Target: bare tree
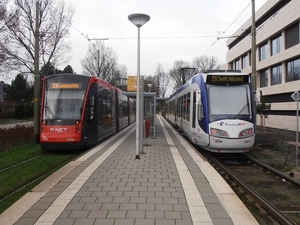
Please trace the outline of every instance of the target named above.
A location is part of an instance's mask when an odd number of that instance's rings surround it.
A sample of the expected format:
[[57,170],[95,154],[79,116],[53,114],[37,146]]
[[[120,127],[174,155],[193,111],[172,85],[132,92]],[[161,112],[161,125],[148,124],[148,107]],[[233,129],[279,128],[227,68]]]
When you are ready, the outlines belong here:
[[113,85],[117,87],[124,88],[124,90],[126,89],[125,87],[127,83],[127,67],[124,65],[117,65],[117,64],[113,67],[109,67],[111,68],[107,71],[106,71],[108,76],[106,77],[106,81]]
[[163,69],[162,65],[159,63],[155,72],[156,82],[157,90],[156,88],[157,96],[164,97],[166,97],[165,96],[167,89],[167,85],[168,85],[170,81],[170,77],[166,75],[166,74]]
[[0,33],[4,28],[4,23],[6,15],[6,8],[7,0],[1,0],[0,5]]
[[113,77],[113,81],[111,83],[115,85],[117,87],[123,87],[121,88],[125,87],[124,90],[126,89],[127,83],[127,69],[126,65],[119,65],[117,68],[117,70]]
[[[4,26],[4,30],[0,35],[0,50],[5,54],[7,58],[6,62],[3,66],[8,68],[17,70],[23,73],[34,73],[35,46],[36,0],[15,0],[14,2],[15,6],[10,9],[5,19]],[[58,65],[67,61],[64,57],[65,53],[70,50],[70,44],[65,41],[65,39],[69,33],[69,29],[71,25],[71,21],[74,13],[74,9],[70,4],[67,8],[63,0],[58,3],[53,0],[44,0],[39,2],[39,22],[38,20],[39,34],[40,51],[39,53],[42,65],[46,65],[49,61],[54,65]]]
[[122,75],[123,74],[128,72],[124,72],[125,67],[118,68],[117,61],[117,55],[113,50],[112,48],[107,47],[100,41],[96,41],[96,43],[90,44],[88,48],[88,50],[86,56],[81,62],[83,69],[83,73],[91,75],[96,75],[104,80],[105,80],[115,85],[117,81],[120,77],[122,71]]
[[[0,35],[4,30],[5,26],[4,26],[6,18],[6,10],[7,0],[4,0],[0,2]],[[1,65],[4,64],[4,63],[6,59],[6,54],[2,51],[0,51],[0,73],[1,71]],[[0,36],[1,38],[1,34]]]
[[220,65],[217,58],[213,56],[210,57],[206,56],[202,56],[200,57],[196,57],[194,58],[192,63],[192,67],[196,68],[199,72],[204,72],[210,70],[216,70],[220,68]]
[[265,131],[265,121],[268,117],[269,113],[271,109],[271,103],[267,103],[267,96],[264,96],[262,93],[262,91],[260,91],[260,101],[256,102],[256,110],[258,115],[260,116],[261,120],[261,127],[263,127],[263,131]]
[[169,71],[168,75],[174,82],[174,89],[176,90],[184,84],[193,76],[195,72],[195,68],[190,67],[190,64],[181,60],[176,60],[173,65],[173,68]]

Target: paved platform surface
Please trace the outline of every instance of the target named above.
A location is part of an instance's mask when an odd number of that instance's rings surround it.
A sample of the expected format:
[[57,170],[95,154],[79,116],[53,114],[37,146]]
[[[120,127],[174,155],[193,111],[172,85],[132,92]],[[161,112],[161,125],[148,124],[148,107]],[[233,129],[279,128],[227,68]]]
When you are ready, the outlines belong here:
[[201,156],[192,146],[183,139],[178,134],[162,117],[157,116],[156,133],[156,139],[147,139],[148,146],[143,147],[147,154],[140,155],[140,159],[136,159],[135,146],[136,140],[134,124],[94,148],[81,157],[65,166],[40,184],[6,211],[0,215],[0,225],[6,225],[14,224],[19,225],[29,225],[33,224],[42,225],[50,224],[61,225],[166,225],[208,225],[217,224],[221,225],[242,224],[248,225],[258,224],[254,218],[223,179]]

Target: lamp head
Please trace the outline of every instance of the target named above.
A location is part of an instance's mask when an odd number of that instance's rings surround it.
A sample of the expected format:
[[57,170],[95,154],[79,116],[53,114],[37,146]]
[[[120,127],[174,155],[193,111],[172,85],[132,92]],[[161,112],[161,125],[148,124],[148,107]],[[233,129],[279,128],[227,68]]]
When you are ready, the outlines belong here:
[[128,19],[135,25],[139,28],[149,21],[150,20],[150,16],[149,16],[145,14],[132,14],[128,16]]

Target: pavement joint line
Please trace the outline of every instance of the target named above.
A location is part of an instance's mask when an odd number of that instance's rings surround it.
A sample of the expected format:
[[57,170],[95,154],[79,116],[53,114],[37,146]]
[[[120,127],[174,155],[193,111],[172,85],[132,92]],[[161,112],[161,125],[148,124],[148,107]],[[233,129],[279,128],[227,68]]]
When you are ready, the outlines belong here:
[[[160,122],[168,144],[178,171],[178,172],[182,185],[186,198],[187,204],[189,208],[193,224],[201,224],[214,225],[205,206],[201,196],[193,179],[190,172],[189,172],[188,168],[179,152],[171,138],[169,133],[166,128],[164,123],[161,121],[161,117],[158,118]],[[196,201],[199,205],[194,205]]]
[[[132,129],[114,144],[98,158],[92,163],[73,181],[57,198],[41,216],[36,222],[35,225],[52,225],[71,200],[92,174],[102,163],[106,158],[110,156],[113,151],[131,134],[134,129]],[[98,145],[95,149],[99,149]]]

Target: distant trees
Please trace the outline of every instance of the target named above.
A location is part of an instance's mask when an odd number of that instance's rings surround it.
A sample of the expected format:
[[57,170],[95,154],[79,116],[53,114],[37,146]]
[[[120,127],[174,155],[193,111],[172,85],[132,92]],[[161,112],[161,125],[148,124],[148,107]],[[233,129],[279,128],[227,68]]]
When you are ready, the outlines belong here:
[[43,77],[55,74],[68,73],[74,73],[74,72],[73,68],[69,65],[68,65],[62,70],[60,70],[54,67],[55,66],[51,64],[53,63],[48,62],[47,64],[42,67],[40,73],[42,77]]
[[157,89],[156,92],[157,92],[157,96],[164,97],[165,97],[167,90],[167,85],[168,85],[170,81],[170,77],[168,77],[166,73],[165,73],[161,64],[159,63],[155,72],[155,77]]
[[103,42],[99,41],[95,41],[97,42],[89,45],[87,53],[85,57],[81,62],[83,69],[83,73],[90,75],[95,75],[112,84],[116,86],[120,85],[126,77],[127,73],[127,68],[123,65],[118,65],[117,61],[118,59],[117,55],[112,48],[105,46]]
[[[1,0],[0,3],[0,33],[4,31],[4,26],[6,14],[6,0]],[[1,51],[0,52],[0,65],[3,64],[6,59],[6,55]],[[0,71],[1,73],[1,69]]]
[[192,63],[192,67],[196,68],[198,72],[203,72],[211,70],[216,70],[220,68],[220,65],[217,58],[213,56],[210,57],[205,55],[203,56],[194,58]]
[[27,81],[21,74],[18,74],[15,79],[11,82],[11,85],[8,85],[4,86],[3,90],[5,94],[5,98],[10,101],[14,101],[16,103],[15,110],[15,117],[18,118],[22,118],[33,117],[33,111],[34,109],[33,104],[33,100],[34,88],[32,84],[28,82]]
[[71,66],[69,65],[67,65],[63,70],[62,72],[65,73],[75,73],[75,72]]
[[206,72],[204,71],[219,69],[220,65],[217,58],[213,56],[209,57],[210,56],[203,56],[199,57],[195,57],[192,62],[193,63],[186,62],[188,61],[178,60],[174,61],[173,66],[166,75],[173,81],[174,88],[174,91],[181,87],[184,84],[194,75],[198,72]]
[[[145,92],[149,92],[149,89],[151,90],[152,93],[155,92],[157,97],[165,97],[166,92],[167,90],[167,86],[170,80],[170,79],[164,71],[162,65],[159,63],[156,70],[154,74],[154,76],[144,76],[144,90]],[[150,88],[148,86],[148,84],[152,84],[153,86]]]
[[[9,8],[6,5],[7,1],[1,1],[0,6],[0,50],[1,54],[0,58],[4,59],[0,65],[0,70],[16,70],[21,72],[34,74],[35,44],[36,4],[36,0],[15,0],[13,6]],[[67,59],[63,58],[65,53],[70,50],[70,44],[64,39],[69,35],[69,30],[74,12],[74,9],[70,6],[67,7],[63,0],[57,3],[55,0],[44,0],[39,2],[39,16],[38,27],[39,25],[40,56],[41,64],[45,65],[50,62],[56,65],[66,62]]]
[[173,64],[173,68],[168,72],[168,76],[173,80],[174,85],[174,89],[176,90],[184,84],[195,74],[194,69],[195,68],[192,68],[188,62],[181,60],[176,60]]

